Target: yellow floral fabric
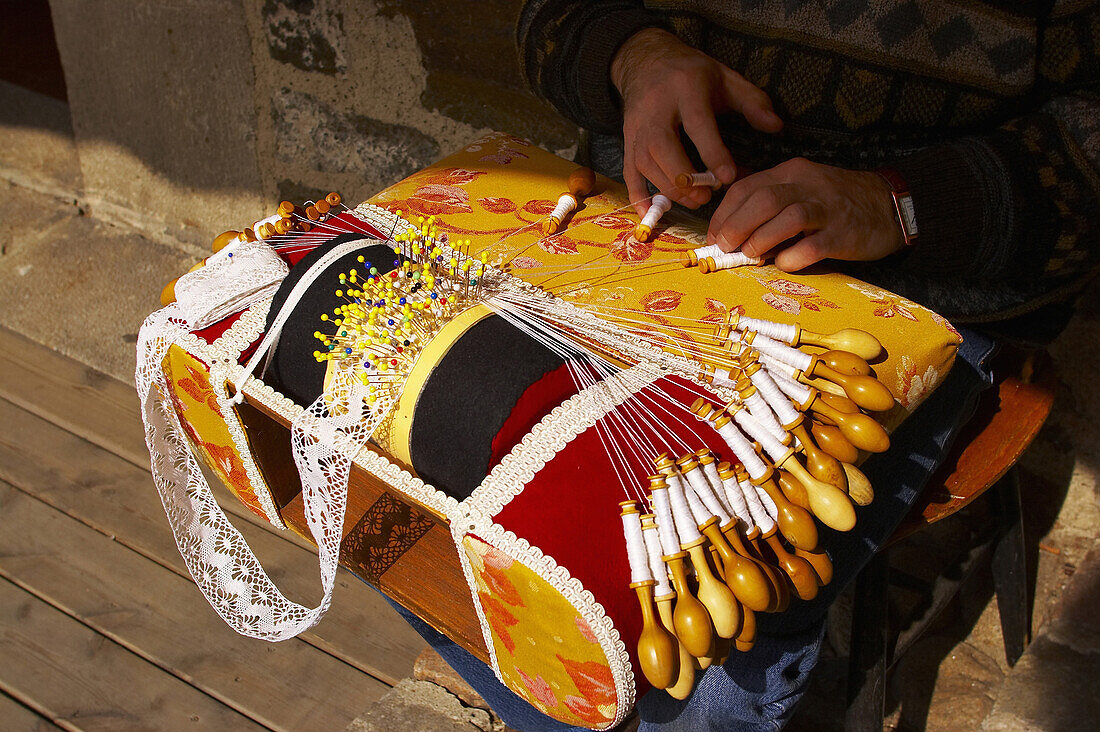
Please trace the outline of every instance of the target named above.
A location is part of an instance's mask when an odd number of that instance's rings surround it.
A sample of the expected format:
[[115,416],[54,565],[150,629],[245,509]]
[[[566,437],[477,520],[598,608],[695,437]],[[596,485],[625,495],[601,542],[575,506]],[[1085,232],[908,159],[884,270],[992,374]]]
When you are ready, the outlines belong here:
[[632,234],[637,221],[623,186],[600,176],[595,190],[560,233],[544,238],[538,226],[555,206],[576,166],[513,136],[496,132],[374,196],[369,202],[401,213],[414,222],[434,215],[436,226],[454,242],[469,240],[472,251],[489,250],[491,258],[510,263],[513,273],[563,298],[597,309],[610,319],[630,320],[677,338],[700,339],[732,310],[757,318],[796,323],[816,333],[830,333],[849,326],[873,332],[882,342],[888,356],[873,368],[899,401],[894,411],[880,417],[889,429],[895,427],[943,380],[954,358],[961,337],[943,317],[909,300],[838,273],[788,275],[772,266],[738,268],[704,275],[698,268],[684,268],[679,262],[679,252],[705,245],[705,222],[670,213],[657,228],[657,236],[649,242],[639,242]]
[[491,629],[493,646],[504,683],[538,710],[568,724],[603,729],[614,721],[617,708],[617,694],[607,659],[590,626],[558,591],[529,568],[477,537],[467,534],[463,539],[463,548],[472,568],[479,602]]
[[[253,512],[265,520],[272,521],[263,510],[257,497],[257,490],[268,491],[267,486],[253,486],[247,474],[237,448],[227,428],[224,416],[210,382],[209,371],[204,363],[173,343],[168,350],[163,363],[171,403],[196,452],[234,495]],[[230,414],[229,418],[236,419],[236,414]]]

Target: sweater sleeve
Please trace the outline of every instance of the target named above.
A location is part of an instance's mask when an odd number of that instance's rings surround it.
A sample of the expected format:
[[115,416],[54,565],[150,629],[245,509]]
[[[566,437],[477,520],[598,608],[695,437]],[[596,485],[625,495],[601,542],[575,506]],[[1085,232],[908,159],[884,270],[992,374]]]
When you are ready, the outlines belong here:
[[896,262],[911,273],[953,284],[972,283],[975,287],[998,289],[1002,309],[1011,309],[1013,300],[1028,301],[1081,286],[1100,264],[1100,52],[1089,28],[1100,27],[1098,3],[1074,3],[1075,11],[1059,16],[1057,7],[1039,40],[1037,101],[1032,110],[983,135],[966,137],[925,148],[889,163],[905,177],[912,194],[919,234],[918,246]]
[[621,45],[632,35],[643,28],[668,26],[661,16],[647,11],[642,3],[629,0],[528,0],[523,6],[517,26],[517,41],[522,71],[529,86],[540,96],[548,101],[562,114],[581,126],[603,134],[622,134],[622,119],[618,96],[610,80],[611,61]]

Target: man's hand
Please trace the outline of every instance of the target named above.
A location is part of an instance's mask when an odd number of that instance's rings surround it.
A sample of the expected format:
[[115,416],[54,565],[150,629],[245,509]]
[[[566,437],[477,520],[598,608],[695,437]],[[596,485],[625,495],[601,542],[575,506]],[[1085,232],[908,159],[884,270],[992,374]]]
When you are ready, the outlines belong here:
[[784,271],[795,272],[826,258],[854,261],[869,261],[883,258],[903,248],[904,241],[888,184],[875,173],[847,170],[796,158],[770,169],[750,175],[731,186],[712,217],[707,237],[708,243],[717,243],[725,252],[739,249],[749,256],[764,256],[795,236],[803,237],[775,254],[775,264]]
[[623,100],[625,152],[623,173],[630,199],[641,216],[648,206],[642,202],[649,196],[645,181],[649,180],[663,193],[683,205],[694,208],[708,201],[712,192],[708,188],[678,189],[674,182],[677,175],[694,171],[680,141],[679,130],[681,125],[697,148],[704,163],[725,184],[732,183],[736,173],[735,164],[718,131],[716,115],[732,111],[740,113],[757,130],[774,133],[782,129],[782,122],[774,112],[767,94],[721,63],[680,41],[676,36],[657,28],[647,28],[630,37],[619,50],[612,62],[611,77]]

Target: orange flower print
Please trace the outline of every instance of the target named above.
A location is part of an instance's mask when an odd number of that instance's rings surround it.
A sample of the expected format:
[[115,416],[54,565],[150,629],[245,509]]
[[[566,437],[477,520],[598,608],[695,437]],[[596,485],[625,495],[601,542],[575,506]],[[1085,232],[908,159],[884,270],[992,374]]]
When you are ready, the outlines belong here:
[[522,269],[528,269],[546,266],[540,261],[528,256],[517,256],[512,259],[511,263],[515,268]]
[[609,248],[614,256],[622,262],[640,262],[649,258],[654,250],[653,242],[641,242],[636,239],[631,231],[622,231],[610,244]]
[[538,217],[548,216],[553,211],[556,206],[556,202],[544,199],[533,199],[528,201],[519,209],[527,213],[533,214]]
[[448,169],[437,170],[429,169],[424,172],[425,183],[432,183],[450,186],[460,186],[465,185],[485,174],[485,171],[475,171],[459,168],[446,168]]
[[468,193],[464,190],[452,185],[433,183],[419,187],[403,204],[405,211],[427,216],[444,214],[465,213],[472,212]]
[[184,362],[188,375],[178,380],[175,384],[196,402],[203,403],[217,415],[222,416],[216,397],[210,387],[207,375],[204,371],[194,368],[190,363]]
[[818,288],[803,283],[779,278],[773,278],[760,283],[771,291],[761,297],[764,302],[775,309],[793,315],[798,314],[803,308],[814,311],[819,311],[823,308],[838,309],[838,305],[818,294]]
[[516,210],[516,205],[512,200],[502,197],[485,197],[477,199],[480,205],[489,212],[496,214],[505,214],[510,213]]
[[679,305],[684,294],[674,290],[656,290],[644,296],[640,299],[640,303],[647,312],[655,313],[668,312],[676,309]]
[[899,401],[903,407],[908,408],[921,402],[936,386],[939,382],[939,372],[932,366],[928,366],[923,374],[918,374],[916,364],[910,356],[903,355],[899,366],[896,392],[899,394]]
[[919,321],[914,310],[925,310],[921,306],[886,290],[863,283],[848,283],[848,286],[858,291],[866,297],[873,304],[873,315],[884,318],[901,317],[915,322]]
[[607,213],[599,216],[592,220],[596,225],[613,230],[634,230],[636,223],[627,216],[613,213]]
[[529,693],[528,700],[544,711],[550,711],[556,708],[559,703],[550,686],[541,675],[536,675],[533,679],[517,667],[515,670],[521,677],[525,686]]
[[545,251],[552,254],[578,254],[578,243],[574,240],[560,233],[547,237],[539,238],[538,246]]
[[[582,698],[595,707],[596,716],[606,719],[614,718],[616,706],[616,692],[610,668],[603,664],[590,661],[576,661],[565,658],[558,654],[557,658],[564,667],[576,686]],[[588,720],[593,718],[589,715],[585,715]]]
[[507,165],[517,158],[527,159],[529,156],[516,150],[512,149],[503,144],[497,151],[485,155],[479,158],[479,162],[494,162],[500,165]]
[[718,323],[724,321],[728,313],[744,314],[746,309],[741,305],[737,305],[730,309],[723,302],[707,297],[704,302],[704,306],[708,314],[701,318],[701,322],[709,322]]
[[513,607],[525,607],[516,588],[504,571],[511,567],[514,562],[512,558],[493,547],[478,540],[471,540],[466,543],[473,551],[467,553],[478,585],[492,596]]
[[592,643],[596,643],[598,642],[596,637],[588,623],[581,617],[578,616],[574,618],[574,623],[584,639]]
[[509,632],[509,628],[518,624],[518,619],[497,599],[485,592],[479,591],[478,597],[487,622],[492,630],[510,654],[515,652],[516,645]]

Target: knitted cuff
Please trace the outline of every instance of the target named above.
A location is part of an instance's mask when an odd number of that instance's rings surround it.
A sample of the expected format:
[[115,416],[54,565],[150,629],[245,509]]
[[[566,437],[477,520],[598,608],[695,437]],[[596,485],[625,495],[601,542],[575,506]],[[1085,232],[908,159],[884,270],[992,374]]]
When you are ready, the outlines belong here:
[[973,277],[986,269],[994,242],[992,234],[988,229],[990,207],[996,205],[995,197],[972,156],[968,156],[954,143],[928,147],[901,159],[886,163],[905,179],[912,197],[916,223],[920,232],[918,244],[905,256],[905,267],[928,274]]
[[622,117],[619,96],[611,81],[610,69],[613,58],[623,43],[640,30],[649,27],[667,27],[667,23],[659,16],[639,8],[618,10],[599,16],[598,22],[589,22],[582,31],[577,55],[573,63],[573,78],[578,119],[588,129],[605,134],[622,134]]

